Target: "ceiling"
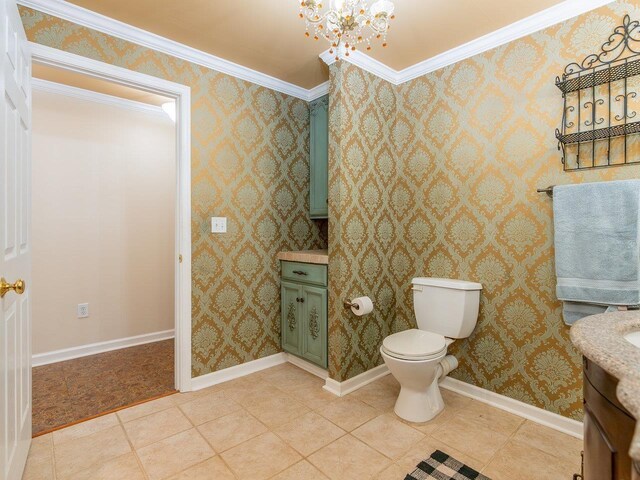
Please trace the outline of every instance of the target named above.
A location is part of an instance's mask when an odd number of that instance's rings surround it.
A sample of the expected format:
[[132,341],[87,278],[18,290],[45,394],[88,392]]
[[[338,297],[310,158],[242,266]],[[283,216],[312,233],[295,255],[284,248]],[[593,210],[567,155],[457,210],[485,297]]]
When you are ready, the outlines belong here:
[[32,72],[33,77],[53,82],[96,92],[152,105],[156,106],[160,106],[164,103],[172,101],[172,99],[108,81],[96,78],[69,70],[65,70],[40,64],[34,62]]
[[[317,56],[329,47],[325,40],[315,41],[304,36],[304,23],[298,16],[298,0],[108,0],[69,0],[69,2],[123,22],[299,86],[308,89],[316,86],[328,79],[328,68]],[[388,35],[389,46],[385,48],[378,44],[368,53],[391,68],[401,70],[562,2],[557,0],[395,0],[396,16]]]

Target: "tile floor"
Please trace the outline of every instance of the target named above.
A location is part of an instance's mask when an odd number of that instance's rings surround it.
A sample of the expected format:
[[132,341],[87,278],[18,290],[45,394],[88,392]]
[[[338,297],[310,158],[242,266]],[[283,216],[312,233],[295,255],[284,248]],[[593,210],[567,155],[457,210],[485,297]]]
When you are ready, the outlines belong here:
[[368,479],[401,480],[436,449],[440,449],[484,473],[493,480],[570,480],[579,469],[581,444],[579,440],[464,397],[442,390],[447,407],[441,415],[428,424],[411,424],[400,420],[393,414],[393,406],[399,386],[389,375],[343,398],[338,398],[322,390],[323,381],[290,364],[284,364],[252,375],[196,392],[172,395],[57,431],[34,439],[23,480],[136,479],[204,480],[251,479],[303,480],[310,479]]
[[113,351],[33,368],[33,433],[37,434],[118,408],[162,395],[174,391],[174,340],[166,340]]

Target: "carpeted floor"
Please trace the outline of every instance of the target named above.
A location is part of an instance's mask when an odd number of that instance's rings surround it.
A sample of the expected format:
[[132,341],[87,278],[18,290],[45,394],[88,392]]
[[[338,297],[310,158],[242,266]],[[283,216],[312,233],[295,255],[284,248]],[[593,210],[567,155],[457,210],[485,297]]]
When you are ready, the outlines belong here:
[[173,392],[174,388],[174,340],[172,339],[113,351],[33,368],[33,436],[116,409]]

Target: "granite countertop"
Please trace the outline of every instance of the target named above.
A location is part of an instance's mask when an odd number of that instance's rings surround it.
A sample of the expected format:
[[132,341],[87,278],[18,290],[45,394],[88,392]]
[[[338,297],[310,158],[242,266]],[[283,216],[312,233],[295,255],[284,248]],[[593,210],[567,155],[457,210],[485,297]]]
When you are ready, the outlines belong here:
[[296,251],[282,252],[278,253],[277,258],[279,260],[292,261],[305,263],[322,264],[328,265],[328,252],[327,248],[322,250],[312,250]]
[[629,452],[630,456],[636,461],[640,461],[640,349],[623,338],[628,332],[640,330],[640,311],[627,311],[595,315],[587,317],[575,323],[570,330],[571,340],[583,354],[619,380],[616,393],[619,401],[637,420],[635,433]]

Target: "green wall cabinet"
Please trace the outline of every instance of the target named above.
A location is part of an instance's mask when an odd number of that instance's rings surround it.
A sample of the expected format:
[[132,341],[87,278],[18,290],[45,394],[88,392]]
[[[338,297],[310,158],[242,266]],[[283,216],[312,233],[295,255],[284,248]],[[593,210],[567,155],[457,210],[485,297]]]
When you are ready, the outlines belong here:
[[[283,275],[281,285],[281,334],[282,348],[287,352],[300,357],[323,368],[327,368],[327,289],[326,276],[327,266],[283,261],[282,266]],[[319,278],[324,278],[324,285],[319,285]],[[299,278],[290,278],[288,274],[298,275]]]
[[310,217],[313,219],[319,219],[328,218],[328,94],[315,100],[310,103]]

